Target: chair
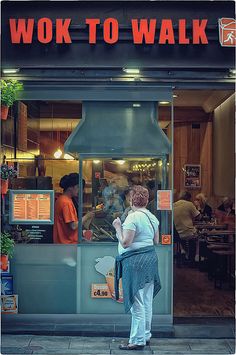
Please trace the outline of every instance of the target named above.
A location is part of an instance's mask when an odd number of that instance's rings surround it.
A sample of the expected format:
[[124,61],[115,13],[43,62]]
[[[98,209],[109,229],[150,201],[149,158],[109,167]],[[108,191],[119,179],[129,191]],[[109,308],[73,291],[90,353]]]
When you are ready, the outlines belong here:
[[184,264],[185,258],[185,254],[183,254],[181,253],[181,249],[184,249],[185,251],[186,247],[185,242],[181,239],[177,230],[174,223],[173,228],[173,234],[175,247],[174,258],[176,262],[176,266],[178,267],[182,267]]

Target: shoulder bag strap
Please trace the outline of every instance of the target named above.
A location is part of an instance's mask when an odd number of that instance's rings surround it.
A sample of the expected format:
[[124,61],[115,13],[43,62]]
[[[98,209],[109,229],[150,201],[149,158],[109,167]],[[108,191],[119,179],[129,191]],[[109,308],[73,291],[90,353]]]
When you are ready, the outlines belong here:
[[155,232],[156,234],[155,229],[151,220],[147,213],[143,212],[145,211],[143,211],[139,210],[135,212],[141,212],[145,214],[149,220],[153,229],[154,233],[154,237],[155,236]]

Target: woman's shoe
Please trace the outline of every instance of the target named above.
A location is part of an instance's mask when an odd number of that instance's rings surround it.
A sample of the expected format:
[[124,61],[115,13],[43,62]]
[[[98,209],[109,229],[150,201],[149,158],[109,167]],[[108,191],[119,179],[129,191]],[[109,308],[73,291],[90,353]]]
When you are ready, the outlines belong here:
[[144,349],[144,345],[127,344],[121,344],[119,347],[119,349],[124,350],[142,350]]

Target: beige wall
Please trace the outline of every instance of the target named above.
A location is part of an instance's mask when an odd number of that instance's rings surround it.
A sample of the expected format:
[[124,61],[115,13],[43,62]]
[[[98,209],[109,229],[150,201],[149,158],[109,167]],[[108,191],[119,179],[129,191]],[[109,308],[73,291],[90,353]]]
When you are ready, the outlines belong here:
[[192,195],[192,199],[194,199],[195,195],[201,192],[205,193],[208,198],[211,199],[212,191],[212,122],[199,122],[199,128],[196,129],[192,127],[192,123],[176,123],[174,127],[174,188],[176,192],[176,198],[180,191],[186,189],[184,186],[184,173],[183,169],[185,164],[201,164],[201,188],[188,188]]
[[235,137],[234,139],[235,129],[234,123],[235,121],[235,94],[230,97],[218,107],[214,110],[213,129],[213,191],[214,195],[219,196],[225,196],[234,197],[235,191],[234,193],[235,172],[234,155]]

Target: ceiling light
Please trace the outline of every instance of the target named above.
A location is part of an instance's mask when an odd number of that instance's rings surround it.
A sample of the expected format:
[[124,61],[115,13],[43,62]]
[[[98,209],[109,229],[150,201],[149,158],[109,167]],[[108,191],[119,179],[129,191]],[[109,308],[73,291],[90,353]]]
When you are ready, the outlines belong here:
[[17,73],[21,70],[19,68],[13,69],[14,68],[10,68],[8,69],[4,69],[1,71],[5,74],[12,74]]
[[167,105],[171,103],[168,101],[160,101],[159,104],[163,105]]
[[231,69],[229,70],[230,74],[231,75],[235,75],[236,74],[236,70],[235,69]]
[[99,164],[100,162],[100,160],[93,160],[94,165],[95,164]]
[[140,72],[140,70],[136,68],[137,69],[133,68],[123,68],[123,71],[127,73],[128,74],[139,74]]
[[133,103],[133,107],[141,107],[141,104],[137,103]]
[[177,98],[178,96],[179,95],[173,94],[173,98]]
[[70,155],[66,153],[65,155],[64,153],[64,159],[69,160],[74,160],[74,158]]
[[54,157],[57,159],[61,158],[62,154],[62,152],[60,148],[58,149],[57,150],[54,154]]
[[116,162],[120,165],[123,165],[125,162],[125,160],[119,160]]
[[160,168],[163,164],[161,160],[158,161],[158,165]]

